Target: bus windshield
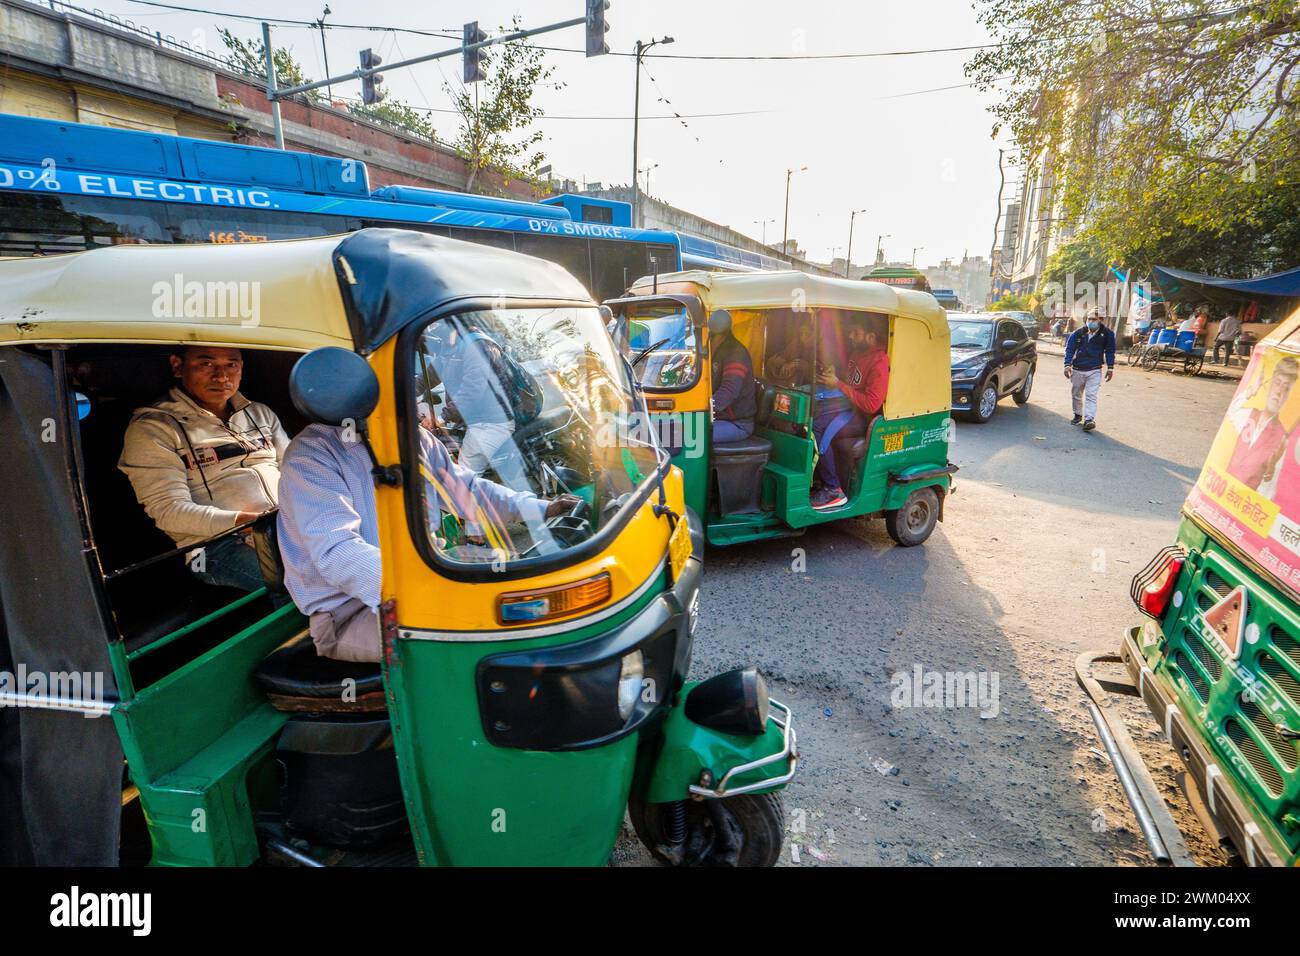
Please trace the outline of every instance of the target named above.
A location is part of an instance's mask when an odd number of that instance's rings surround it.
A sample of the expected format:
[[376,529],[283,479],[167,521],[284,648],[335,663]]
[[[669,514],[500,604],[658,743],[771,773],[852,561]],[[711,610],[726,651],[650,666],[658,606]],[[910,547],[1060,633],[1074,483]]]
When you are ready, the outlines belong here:
[[492,564],[497,568],[519,559],[558,554],[593,537],[635,498],[635,490],[658,469],[658,450],[648,429],[638,427],[637,402],[621,362],[595,308],[534,308],[473,311],[433,322],[420,334],[415,351],[412,384],[420,417],[418,458],[422,480],[417,485],[435,555],[453,564]]
[[649,303],[637,306],[627,317],[627,333],[629,360],[635,360],[640,353],[650,350],[633,368],[642,387],[681,389],[694,385],[698,375],[698,344],[697,333],[685,307],[672,303]]

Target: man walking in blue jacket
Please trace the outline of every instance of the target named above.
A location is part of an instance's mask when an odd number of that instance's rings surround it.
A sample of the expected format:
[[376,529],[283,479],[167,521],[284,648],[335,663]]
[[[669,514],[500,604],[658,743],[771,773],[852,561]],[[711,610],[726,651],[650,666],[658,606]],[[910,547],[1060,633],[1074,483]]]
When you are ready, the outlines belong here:
[[1064,359],[1066,379],[1070,379],[1074,415],[1071,424],[1081,425],[1084,431],[1094,430],[1098,395],[1102,378],[1102,366],[1105,365],[1105,380],[1109,381],[1113,375],[1115,360],[1115,337],[1113,332],[1105,326],[1100,308],[1088,314],[1086,325],[1074,331],[1067,340]]

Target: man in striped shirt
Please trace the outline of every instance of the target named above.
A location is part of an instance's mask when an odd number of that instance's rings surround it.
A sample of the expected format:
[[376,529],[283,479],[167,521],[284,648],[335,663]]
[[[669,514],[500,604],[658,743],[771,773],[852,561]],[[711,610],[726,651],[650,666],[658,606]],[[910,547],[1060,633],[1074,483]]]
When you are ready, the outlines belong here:
[[[298,608],[310,618],[310,632],[320,656],[349,661],[380,661],[381,645],[378,615],[382,574],[372,463],[365,444],[354,430],[314,423],[301,431],[288,446],[281,468],[278,526],[285,585]],[[525,522],[538,538],[542,520],[571,510],[579,500],[566,494],[548,502],[525,490],[514,490],[479,476],[472,469],[453,461],[442,443],[422,426],[419,430],[423,481],[434,480],[445,494],[427,494],[431,530],[437,527],[441,510],[452,509],[467,520],[473,510],[509,522]]]

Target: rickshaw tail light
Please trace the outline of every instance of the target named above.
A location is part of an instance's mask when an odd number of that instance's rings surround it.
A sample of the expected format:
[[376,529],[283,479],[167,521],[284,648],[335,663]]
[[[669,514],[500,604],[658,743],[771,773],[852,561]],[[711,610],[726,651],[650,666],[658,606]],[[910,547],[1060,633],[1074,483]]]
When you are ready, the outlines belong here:
[[1165,564],[1163,569],[1141,592],[1138,604],[1140,609],[1153,618],[1161,618],[1169,605],[1170,599],[1184,563],[1184,559],[1180,557],[1173,557]]
[[600,605],[609,600],[612,594],[612,583],[608,571],[601,574],[564,585],[527,591],[505,593],[498,597],[498,622],[504,625],[538,622],[569,615]]

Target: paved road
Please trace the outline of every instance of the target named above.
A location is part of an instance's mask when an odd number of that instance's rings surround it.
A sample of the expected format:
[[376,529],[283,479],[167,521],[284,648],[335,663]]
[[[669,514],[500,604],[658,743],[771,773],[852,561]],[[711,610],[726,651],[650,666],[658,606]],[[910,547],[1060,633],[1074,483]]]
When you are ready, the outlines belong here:
[[[816,529],[799,538],[709,552],[693,676],[756,662],[769,678],[773,695],[794,707],[805,762],[786,796],[799,865],[1100,865],[1148,861],[1134,821],[1094,736],[1073,677],[1073,660],[1085,648],[1112,646],[1135,615],[1126,593],[1131,575],[1173,537],[1180,503],[1197,472],[1233,390],[1229,383],[1121,368],[1102,392],[1097,431],[1087,435],[1069,424],[1069,397],[1059,357],[1043,354],[1032,401],[1022,409],[1006,399],[987,425],[958,423],[952,457],[962,468],[944,522],[923,548],[895,548],[879,521],[853,521]],[[924,682],[931,672],[974,672],[997,697],[991,706],[903,706],[902,678],[919,668]],[[1131,722],[1153,762],[1169,766],[1157,776],[1175,804],[1186,805],[1173,783],[1174,757],[1138,709]],[[615,860],[630,863],[649,859],[625,838]],[[1193,841],[1206,863],[1217,858],[1208,843]],[[796,548],[804,549],[806,572],[792,570]],[[788,846],[781,863],[797,865]]]

